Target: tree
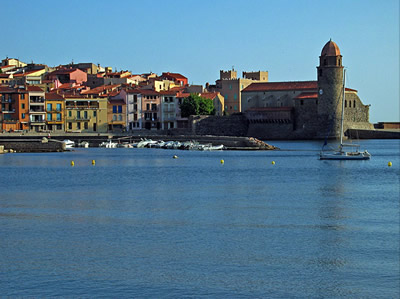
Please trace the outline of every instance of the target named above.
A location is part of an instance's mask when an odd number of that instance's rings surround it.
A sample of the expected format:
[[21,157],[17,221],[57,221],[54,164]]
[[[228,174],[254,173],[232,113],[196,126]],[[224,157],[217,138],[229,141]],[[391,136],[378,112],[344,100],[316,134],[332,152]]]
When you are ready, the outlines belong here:
[[185,98],[184,98],[182,103],[180,104],[181,114],[182,117],[188,117],[191,115],[214,115],[215,113],[213,102],[211,99],[204,98],[198,95],[194,94],[189,94],[191,95]]

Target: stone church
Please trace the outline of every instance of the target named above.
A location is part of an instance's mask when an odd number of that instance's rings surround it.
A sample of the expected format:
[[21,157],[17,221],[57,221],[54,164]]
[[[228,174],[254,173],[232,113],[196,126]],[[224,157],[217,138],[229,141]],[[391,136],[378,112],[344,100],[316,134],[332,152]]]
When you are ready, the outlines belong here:
[[[322,49],[317,72],[317,81],[271,82],[252,83],[242,91],[241,111],[245,114],[248,121],[248,136],[267,139],[312,139],[337,138],[340,134],[340,126],[343,96],[343,87],[344,69],[342,65],[342,56],[336,43],[330,40]],[[369,123],[369,105],[364,105],[357,94],[357,90],[346,87],[344,103],[344,132],[349,128],[356,129],[373,129],[373,125]]]

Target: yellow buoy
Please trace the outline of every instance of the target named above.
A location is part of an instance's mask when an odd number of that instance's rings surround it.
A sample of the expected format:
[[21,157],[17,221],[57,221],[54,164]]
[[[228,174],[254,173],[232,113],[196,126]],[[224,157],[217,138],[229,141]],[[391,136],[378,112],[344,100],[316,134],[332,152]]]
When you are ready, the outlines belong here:
[[74,161],[71,161],[71,166],[74,166]]
[[271,164],[274,165],[275,165],[275,161],[272,161]]
[[391,167],[392,166],[392,162],[388,162],[388,166]]
[[92,160],[92,165],[95,165],[95,160]]
[[174,155],[173,158],[176,159],[179,157],[176,155]]
[[221,164],[224,164],[224,160],[222,158],[220,161]]

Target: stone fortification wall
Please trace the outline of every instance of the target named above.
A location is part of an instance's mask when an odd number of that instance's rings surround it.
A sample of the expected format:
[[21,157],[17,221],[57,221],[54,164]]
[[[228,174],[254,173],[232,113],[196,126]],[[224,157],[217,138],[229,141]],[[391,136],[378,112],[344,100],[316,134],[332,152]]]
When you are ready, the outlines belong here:
[[345,99],[346,106],[344,109],[344,124],[345,130],[349,128],[358,129],[373,129],[373,125],[369,123],[369,106],[362,103],[360,99],[356,93],[346,93],[346,101]]
[[263,140],[267,140],[274,139],[278,140],[281,139],[293,139],[293,124],[291,123],[286,124],[276,123],[251,123],[248,130],[247,135],[253,137]]
[[190,116],[189,123],[191,134],[202,135],[230,136],[247,136],[248,126],[246,117],[242,114],[236,114],[229,116]]

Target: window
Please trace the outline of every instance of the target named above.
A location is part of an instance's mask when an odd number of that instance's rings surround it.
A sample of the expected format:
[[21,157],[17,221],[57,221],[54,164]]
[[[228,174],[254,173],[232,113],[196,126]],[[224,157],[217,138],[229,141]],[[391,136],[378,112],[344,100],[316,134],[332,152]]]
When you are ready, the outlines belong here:
[[234,105],[234,109],[236,112],[237,108],[237,105]]
[[96,117],[97,115],[97,111],[93,111],[93,117]]
[[21,109],[25,109],[25,104],[23,102],[21,105]]
[[21,94],[20,99],[25,99],[25,94]]
[[318,69],[320,70],[318,71],[319,73],[320,78],[322,75],[322,69]]
[[51,111],[52,109],[52,104],[47,104],[47,111]]
[[68,116],[71,117],[72,117],[72,111],[68,111]]
[[157,104],[152,104],[152,109],[153,111],[157,110]]
[[49,113],[47,115],[47,121],[51,121],[52,119],[52,115],[53,114]]
[[57,113],[56,118],[57,121],[61,121],[62,120],[61,113]]
[[150,110],[150,104],[148,102],[146,105],[146,110]]
[[113,105],[113,113],[117,113],[117,106],[115,105]]
[[356,106],[356,101],[354,99],[353,104],[353,108],[357,107]]
[[232,89],[232,85],[230,83],[229,88],[230,89]]
[[68,124],[68,129],[72,130],[72,123],[70,121]]
[[122,115],[119,115],[118,118],[119,121],[122,121]]
[[84,119],[88,119],[88,112],[86,111],[84,111]]
[[349,101],[349,106],[351,109],[351,101]]
[[57,111],[61,111],[61,104],[56,104],[56,109]]
[[347,105],[347,101],[346,99],[344,104],[346,105],[344,105],[346,109]]
[[116,121],[117,120],[117,116],[115,115],[113,115],[113,121]]
[[118,107],[118,113],[122,113],[122,107],[120,104]]
[[97,131],[97,123],[94,123],[93,126],[93,131]]
[[77,119],[80,119],[81,117],[81,111],[77,111]]
[[84,122],[84,129],[86,129],[87,131],[88,127],[88,122]]
[[81,123],[79,122],[77,122],[77,128],[78,130],[81,129]]
[[21,116],[22,119],[25,119],[25,113],[22,113]]
[[237,98],[237,94],[234,94],[234,100],[237,100],[238,96]]
[[301,100],[300,103],[300,105],[304,105],[304,100]]

